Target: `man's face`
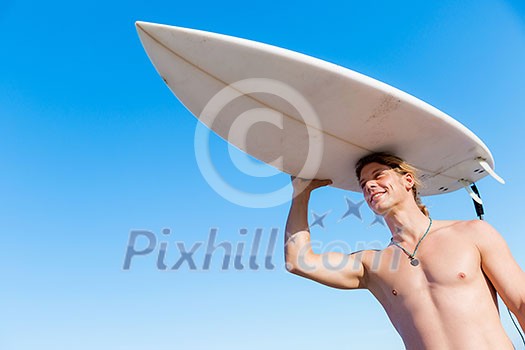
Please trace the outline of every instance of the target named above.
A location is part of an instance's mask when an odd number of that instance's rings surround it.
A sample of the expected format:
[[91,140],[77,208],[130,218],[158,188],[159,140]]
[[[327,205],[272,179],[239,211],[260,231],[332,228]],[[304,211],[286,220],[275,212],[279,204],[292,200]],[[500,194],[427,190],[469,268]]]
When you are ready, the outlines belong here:
[[371,210],[380,215],[384,215],[394,206],[401,201],[406,198],[407,192],[411,187],[411,175],[400,175],[388,166],[377,163],[369,163],[362,168],[360,180],[360,185],[366,201]]

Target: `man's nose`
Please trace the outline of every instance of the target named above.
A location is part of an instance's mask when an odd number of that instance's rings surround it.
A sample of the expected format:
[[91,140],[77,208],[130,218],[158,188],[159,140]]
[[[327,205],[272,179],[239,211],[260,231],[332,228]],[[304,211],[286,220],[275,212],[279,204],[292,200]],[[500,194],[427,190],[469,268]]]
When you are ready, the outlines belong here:
[[377,183],[375,181],[371,180],[370,180],[365,183],[365,191],[368,195],[376,186],[377,188]]

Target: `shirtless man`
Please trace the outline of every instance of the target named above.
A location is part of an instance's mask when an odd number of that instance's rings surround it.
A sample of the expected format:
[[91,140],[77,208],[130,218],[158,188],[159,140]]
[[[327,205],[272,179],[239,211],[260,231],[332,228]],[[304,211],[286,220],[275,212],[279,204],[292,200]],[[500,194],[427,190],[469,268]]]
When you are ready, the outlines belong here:
[[309,198],[312,190],[330,184],[331,180],[318,180],[308,181],[293,177],[294,195],[286,226],[285,258],[288,271],[335,288],[346,289],[368,289],[381,303],[408,350],[434,349],[439,350],[456,349],[513,349],[513,345],[503,329],[499,316],[496,291],[517,318],[523,330],[525,323],[525,274],[513,258],[504,240],[492,226],[482,220],[462,221],[432,221],[417,194],[418,182],[413,167],[395,156],[384,154],[374,154],[364,158],[356,165],[356,172],[367,204],[375,213],[383,216],[392,234],[392,243],[382,251],[366,250],[349,254],[335,252],[316,254],[311,249],[307,215]]

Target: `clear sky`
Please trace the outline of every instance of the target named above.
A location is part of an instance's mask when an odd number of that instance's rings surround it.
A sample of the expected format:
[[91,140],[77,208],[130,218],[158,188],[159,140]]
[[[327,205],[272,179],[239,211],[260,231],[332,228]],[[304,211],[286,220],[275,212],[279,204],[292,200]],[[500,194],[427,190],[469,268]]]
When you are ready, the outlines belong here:
[[[283,268],[282,237],[289,203],[265,209],[248,208],[231,203],[213,191],[198,170],[194,152],[195,118],[177,101],[158,76],[142,48],[134,26],[136,19],[218,32],[278,45],[339,64],[393,85],[441,109],[471,129],[488,145],[494,155],[497,171],[508,181],[504,187],[488,177],[478,183],[486,204],[486,219],[504,235],[520,265],[525,268],[525,242],[521,193],[525,170],[520,152],[525,148],[525,7],[521,0],[413,1],[275,1],[253,2],[229,1],[27,1],[6,0],[0,1],[0,194],[0,274],[0,350],[59,349],[216,349],[403,349],[402,343],[377,302],[366,292],[334,290],[287,273]],[[389,234],[380,224],[370,226],[374,215],[362,206],[362,222],[355,215],[340,220],[346,209],[345,196],[357,203],[361,195],[328,187],[313,194],[311,208],[318,216],[327,212],[323,227],[312,226],[312,238],[320,242],[345,241],[351,249],[388,244]],[[469,219],[475,217],[470,198],[464,191],[424,199],[435,219]],[[278,188],[289,181],[285,173],[262,179],[238,175],[226,151],[217,153],[213,160],[226,181],[240,188]],[[218,240],[246,246],[241,258],[245,268],[221,270],[223,250],[218,248],[206,270],[203,250],[214,231]],[[149,231],[157,241],[152,253],[134,258],[128,271],[123,269],[127,245],[133,230]],[[160,271],[156,264],[162,241],[166,245],[165,263],[171,267],[194,246],[195,270],[184,259],[179,269]],[[250,268],[248,251],[253,245],[260,228],[261,246],[256,255],[257,270]],[[504,309],[502,321],[518,349],[523,349]],[[226,143],[215,138],[214,148],[226,150]],[[145,250],[148,241],[143,234],[136,243]],[[271,231],[276,228],[277,246],[272,250]],[[270,265],[265,266],[266,246],[271,252]]]

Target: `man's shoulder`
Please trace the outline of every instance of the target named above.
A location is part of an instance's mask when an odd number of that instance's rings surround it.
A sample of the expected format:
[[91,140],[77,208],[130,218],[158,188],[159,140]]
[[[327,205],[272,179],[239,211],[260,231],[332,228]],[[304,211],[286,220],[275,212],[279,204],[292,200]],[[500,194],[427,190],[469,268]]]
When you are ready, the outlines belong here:
[[359,255],[365,257],[371,256],[375,254],[384,250],[385,249],[361,249],[363,250],[358,250],[351,253],[353,255]]
[[475,219],[473,220],[445,220],[435,221],[436,224],[430,234],[440,238],[442,242],[448,242],[455,245],[463,243],[464,244],[477,246],[490,244],[491,241],[500,237],[499,233],[494,229],[492,225],[487,222],[482,220]]
[[446,230],[455,231],[465,233],[479,232],[481,231],[485,232],[489,230],[494,230],[492,226],[487,222],[482,220],[476,219],[471,220],[435,220],[433,225],[435,229],[433,231]]
[[354,253],[357,253],[361,255],[361,259],[363,263],[365,266],[369,266],[378,261],[379,258],[381,260],[385,258],[392,255],[393,246],[394,245],[390,244],[385,247],[381,249],[369,249],[361,250]]
[[498,232],[491,224],[485,221],[477,219],[472,220],[441,221],[436,229],[436,233],[440,232],[446,235],[452,240],[462,239],[476,245],[483,243],[488,244],[495,239],[499,239],[501,235]]

